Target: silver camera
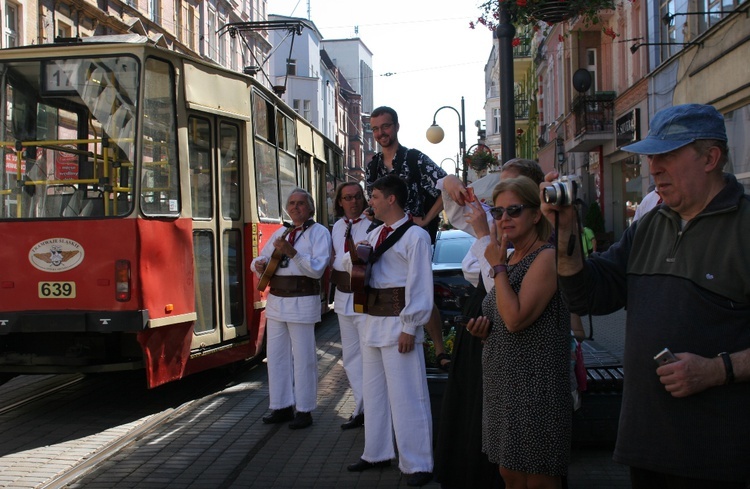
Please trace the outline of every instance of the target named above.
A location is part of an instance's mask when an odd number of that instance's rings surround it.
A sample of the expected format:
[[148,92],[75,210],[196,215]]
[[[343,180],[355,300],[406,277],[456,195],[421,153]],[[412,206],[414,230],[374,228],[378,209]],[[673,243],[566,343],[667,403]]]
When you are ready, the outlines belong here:
[[548,186],[543,189],[543,198],[546,203],[552,205],[565,206],[573,204],[578,197],[581,186],[580,178],[576,175],[565,175],[554,181]]

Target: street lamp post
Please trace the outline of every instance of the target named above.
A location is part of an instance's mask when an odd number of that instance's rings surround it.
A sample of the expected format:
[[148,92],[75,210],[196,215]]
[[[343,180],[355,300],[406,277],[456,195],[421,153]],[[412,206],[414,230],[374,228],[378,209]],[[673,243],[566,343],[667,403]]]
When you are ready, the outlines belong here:
[[[433,117],[432,125],[427,129],[426,136],[429,142],[436,144],[440,143],[444,137],[444,131],[436,122],[436,115],[443,109],[451,109],[456,113],[459,119],[459,160],[461,162],[466,152],[465,117],[465,107],[464,96],[461,99],[461,112],[451,106],[443,106],[437,109]],[[462,179],[465,186],[468,180],[468,169],[465,163],[462,167]],[[458,163],[455,165],[458,167]]]
[[448,161],[452,162],[455,168],[455,173],[458,178],[459,174],[459,170],[460,171],[458,162],[452,158],[449,157],[445,158],[439,163],[442,168],[442,164],[446,161]]
[[500,104],[501,152],[502,164],[516,157],[515,144],[515,119],[513,98],[514,98],[513,86],[514,76],[512,41],[516,31],[511,21],[510,14],[505,3],[501,1],[499,5],[498,22],[496,33],[498,39]]

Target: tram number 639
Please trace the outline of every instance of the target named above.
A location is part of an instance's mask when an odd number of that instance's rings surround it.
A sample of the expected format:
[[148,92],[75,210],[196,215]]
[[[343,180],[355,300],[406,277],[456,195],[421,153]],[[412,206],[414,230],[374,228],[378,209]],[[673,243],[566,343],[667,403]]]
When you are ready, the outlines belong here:
[[38,298],[76,298],[75,282],[38,282]]

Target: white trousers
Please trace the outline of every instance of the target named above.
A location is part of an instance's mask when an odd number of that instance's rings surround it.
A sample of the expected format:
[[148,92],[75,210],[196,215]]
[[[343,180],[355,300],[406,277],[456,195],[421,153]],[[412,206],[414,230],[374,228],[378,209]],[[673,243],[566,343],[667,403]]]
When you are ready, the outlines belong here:
[[361,344],[361,335],[364,329],[366,320],[366,316],[362,314],[354,315],[340,315],[338,317],[342,346],[342,350],[343,366],[349,381],[355,403],[355,407],[352,415],[355,416],[363,412],[363,395],[362,391],[363,375]]
[[269,382],[269,388],[270,408],[275,410],[293,406],[300,412],[310,412],[315,409],[317,398],[317,356],[314,329],[314,323],[293,323],[267,319],[266,333],[267,337],[267,366]]
[[433,472],[432,437],[432,421],[426,375],[424,354],[422,344],[418,343],[411,352],[403,354],[398,352],[398,345],[379,347],[362,346],[363,364],[363,389],[365,409],[365,447],[362,459],[371,462],[377,462],[392,459],[395,455],[393,440],[394,431],[399,454],[399,469],[406,474],[418,472]]

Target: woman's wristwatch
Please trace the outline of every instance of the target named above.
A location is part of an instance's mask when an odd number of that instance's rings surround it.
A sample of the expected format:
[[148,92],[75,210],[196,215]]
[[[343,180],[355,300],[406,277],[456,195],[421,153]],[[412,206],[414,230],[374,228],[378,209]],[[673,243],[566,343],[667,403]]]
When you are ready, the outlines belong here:
[[507,273],[507,264],[497,264],[499,265],[492,266],[489,271],[489,276],[490,278],[494,278],[498,275],[503,272]]

